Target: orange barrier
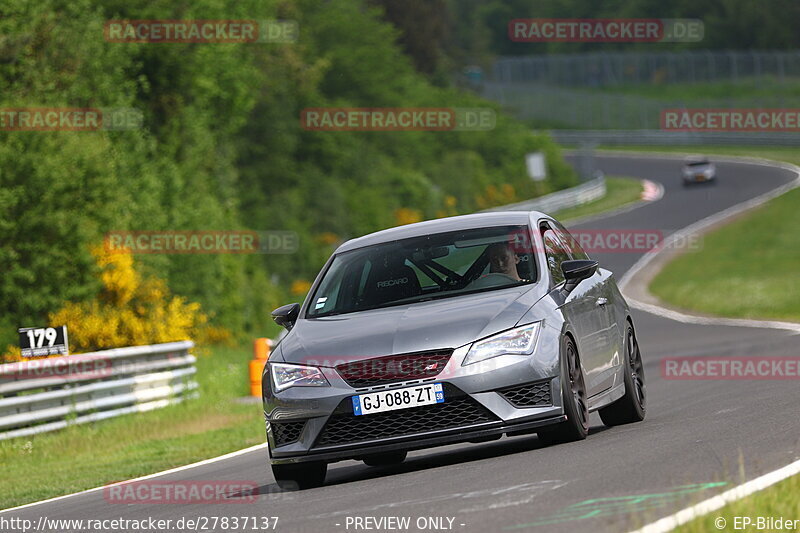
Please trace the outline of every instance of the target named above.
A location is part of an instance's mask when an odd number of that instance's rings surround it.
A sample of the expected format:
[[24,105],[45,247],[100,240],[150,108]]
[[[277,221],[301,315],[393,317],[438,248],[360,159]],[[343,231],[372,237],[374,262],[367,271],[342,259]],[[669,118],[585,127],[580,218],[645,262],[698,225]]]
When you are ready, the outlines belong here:
[[254,340],[254,359],[249,362],[250,395],[256,397],[261,397],[262,393],[262,374],[266,363],[269,357],[272,341],[267,338],[258,338]]

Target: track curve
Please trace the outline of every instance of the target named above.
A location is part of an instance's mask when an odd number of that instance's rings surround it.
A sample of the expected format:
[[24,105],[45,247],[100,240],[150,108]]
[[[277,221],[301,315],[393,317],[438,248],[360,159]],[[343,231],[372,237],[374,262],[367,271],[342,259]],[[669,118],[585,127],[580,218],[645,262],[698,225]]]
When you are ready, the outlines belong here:
[[[797,338],[789,332],[726,326],[703,326],[680,323],[633,310],[648,379],[648,417],[643,423],[606,429],[593,413],[591,434],[586,441],[542,448],[534,435],[475,445],[457,445],[411,453],[406,463],[395,467],[371,468],[354,461],[331,464],[325,487],[302,492],[280,492],[269,473],[265,448],[217,462],[159,477],[160,481],[255,480],[262,495],[251,505],[124,505],[107,502],[100,491],[2,513],[2,518],[18,517],[38,521],[39,517],[87,519],[172,519],[201,516],[279,516],[277,531],[355,531],[352,517],[411,517],[409,531],[432,530],[431,526],[418,529],[417,517],[442,517],[449,530],[469,532],[533,530],[542,531],[624,531],[673,512],[683,504],[713,495],[741,481],[740,467],[747,480],[796,460],[800,454],[800,420],[796,415],[800,392],[794,381],[667,381],[659,375],[659,361],[667,356],[797,356]],[[657,230],[669,233],[793,180],[796,175],[786,170],[745,163],[719,162],[717,186],[683,188],[679,180],[680,160],[673,157],[641,157],[602,154],[595,156],[606,174],[633,176],[661,183],[666,193],[660,201],[623,213],[578,225],[579,230]],[[640,253],[592,254],[620,279]]]

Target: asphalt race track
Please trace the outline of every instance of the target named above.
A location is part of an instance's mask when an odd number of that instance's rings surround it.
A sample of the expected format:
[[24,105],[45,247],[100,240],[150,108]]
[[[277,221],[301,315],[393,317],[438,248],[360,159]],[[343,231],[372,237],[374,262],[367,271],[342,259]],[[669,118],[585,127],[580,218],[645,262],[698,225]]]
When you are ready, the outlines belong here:
[[[20,517],[38,521],[39,517],[89,519],[278,516],[277,531],[294,532],[365,531],[356,527],[355,517],[411,517],[409,531],[451,530],[469,532],[504,531],[627,531],[674,512],[685,505],[711,496],[742,482],[742,470],[747,480],[796,460],[800,455],[800,389],[795,381],[667,381],[660,376],[660,359],[673,356],[796,356],[800,343],[790,332],[764,329],[683,324],[633,310],[647,375],[648,413],[644,423],[605,429],[597,415],[592,415],[592,431],[586,441],[542,448],[535,435],[504,439],[482,444],[456,445],[411,453],[404,465],[374,469],[353,461],[331,464],[325,487],[301,492],[280,492],[270,474],[265,448],[223,461],[161,477],[159,481],[255,480],[261,494],[255,503],[206,505],[116,504],[106,501],[100,491],[1,514],[3,518]],[[604,230],[659,230],[668,234],[716,212],[787,183],[796,177],[790,171],[743,163],[718,163],[719,184],[685,188],[680,184],[680,160],[597,155],[605,174],[634,176],[660,182],[666,187],[663,199],[628,212],[587,223],[577,228]],[[638,257],[637,253],[592,254],[619,279]],[[375,530],[391,530],[392,523],[359,522]],[[443,524],[419,522],[419,516],[442,520]]]

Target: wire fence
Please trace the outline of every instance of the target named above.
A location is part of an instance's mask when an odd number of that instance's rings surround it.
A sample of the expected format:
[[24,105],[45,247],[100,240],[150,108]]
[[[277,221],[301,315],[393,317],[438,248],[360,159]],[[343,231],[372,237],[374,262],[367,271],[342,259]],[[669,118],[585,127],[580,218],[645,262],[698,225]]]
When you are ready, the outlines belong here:
[[[648,53],[641,52],[566,54],[525,57],[507,57],[498,59],[486,79],[472,85],[485,97],[497,102],[518,118],[536,121],[537,126],[558,129],[631,130],[660,128],[661,112],[665,109],[699,108],[712,109],[741,109],[800,108],[800,50],[768,52],[736,52],[700,51]],[[694,89],[690,85],[708,82],[730,82],[736,88]]]
[[800,50],[788,51],[716,51],[700,50],[679,52],[607,52],[572,54],[555,54],[520,57],[502,57],[495,62],[489,74],[489,81],[501,83],[540,83],[565,86],[594,87],[627,84],[647,84],[719,82],[726,81],[737,83],[744,79],[766,80],[771,78],[782,84],[789,78],[800,77]]
[[667,109],[743,109],[800,108],[800,95],[772,94],[718,98],[658,98],[629,94],[611,94],[590,90],[533,84],[485,82],[481,89],[483,96],[500,104],[517,118],[536,120],[546,127],[574,129],[660,129],[661,111]]
[[697,146],[701,145],[712,146],[746,146],[793,147],[800,146],[800,138],[797,134],[782,132],[681,132],[646,130],[565,130],[550,130],[549,134],[558,144],[580,146],[585,148],[580,152],[592,152],[588,147],[594,147],[598,145],[635,145],[652,146],[657,145],[688,146]]

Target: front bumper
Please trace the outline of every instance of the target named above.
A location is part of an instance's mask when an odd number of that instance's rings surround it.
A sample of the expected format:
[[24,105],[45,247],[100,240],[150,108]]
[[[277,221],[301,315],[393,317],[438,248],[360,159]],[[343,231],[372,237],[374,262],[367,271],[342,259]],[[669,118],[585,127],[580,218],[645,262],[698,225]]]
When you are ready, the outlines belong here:
[[689,183],[702,183],[714,181],[716,179],[716,175],[714,173],[710,174],[696,173],[698,174],[683,174],[683,181],[688,184]]
[[426,433],[403,437],[336,447],[315,449],[303,455],[296,455],[270,449],[271,464],[282,464],[315,461],[333,462],[350,459],[360,459],[367,455],[400,450],[409,451],[466,442],[478,442],[500,437],[504,434],[522,434],[535,429],[565,421],[567,416],[561,415],[511,423],[495,422],[474,426]]
[[[559,335],[540,335],[533,355],[507,355],[472,365],[462,366],[464,354],[454,353],[444,370],[433,378],[362,389],[356,389],[348,385],[334,368],[322,368],[331,387],[293,387],[276,394],[272,391],[268,372],[264,380],[264,405],[270,456],[272,464],[360,459],[367,455],[397,450],[414,450],[462,442],[489,440],[508,434],[531,432],[538,428],[565,420],[559,375]],[[443,383],[445,390],[445,403],[356,417],[352,412],[351,396],[366,392],[404,387],[431,382]],[[509,388],[523,389],[535,386],[548,391],[547,398],[539,398],[534,402],[521,401],[509,393]]]

